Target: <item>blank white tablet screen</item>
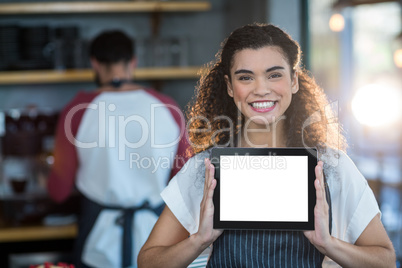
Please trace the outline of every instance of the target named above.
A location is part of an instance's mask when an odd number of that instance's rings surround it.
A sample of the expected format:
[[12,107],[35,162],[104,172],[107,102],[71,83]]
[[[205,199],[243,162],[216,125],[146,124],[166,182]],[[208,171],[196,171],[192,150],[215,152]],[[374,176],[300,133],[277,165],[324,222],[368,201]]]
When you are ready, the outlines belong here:
[[280,156],[220,155],[220,221],[283,221],[308,222],[308,156]]

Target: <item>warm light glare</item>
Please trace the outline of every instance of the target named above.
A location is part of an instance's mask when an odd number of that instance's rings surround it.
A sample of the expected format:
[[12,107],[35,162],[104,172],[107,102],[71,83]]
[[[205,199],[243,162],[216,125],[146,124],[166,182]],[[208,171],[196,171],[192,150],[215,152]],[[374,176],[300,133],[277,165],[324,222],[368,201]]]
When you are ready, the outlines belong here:
[[359,122],[365,125],[374,127],[390,125],[399,121],[402,113],[401,105],[402,107],[402,95],[399,89],[378,84],[370,84],[358,89],[352,101],[352,110],[354,115]]
[[395,64],[398,68],[402,68],[402,49],[399,49],[395,51],[394,54],[394,60]]
[[335,32],[339,32],[343,30],[345,25],[344,17],[341,14],[337,13],[335,14],[333,14],[330,19],[329,24],[330,29]]

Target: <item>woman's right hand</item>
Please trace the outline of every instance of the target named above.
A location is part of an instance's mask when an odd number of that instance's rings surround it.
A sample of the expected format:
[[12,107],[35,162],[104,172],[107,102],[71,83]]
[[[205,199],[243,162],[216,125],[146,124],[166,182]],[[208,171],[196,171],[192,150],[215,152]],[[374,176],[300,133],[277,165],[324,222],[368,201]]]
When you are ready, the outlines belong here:
[[215,169],[209,159],[205,159],[204,161],[206,169],[205,170],[205,176],[204,191],[202,200],[200,206],[200,219],[198,232],[196,233],[197,237],[202,244],[207,247],[215,241],[223,232],[223,230],[213,229],[214,205],[212,200],[214,192],[217,182],[214,176]]
[[187,267],[208,247],[222,234],[223,230],[213,229],[213,223],[214,207],[212,199],[217,182],[214,178],[214,168],[210,161],[206,158],[205,163],[206,168],[205,175],[205,180],[203,197],[200,206],[200,219],[198,232],[190,236],[188,232],[179,221],[167,205],[155,225],[147,241],[142,248],[138,256],[138,267]]

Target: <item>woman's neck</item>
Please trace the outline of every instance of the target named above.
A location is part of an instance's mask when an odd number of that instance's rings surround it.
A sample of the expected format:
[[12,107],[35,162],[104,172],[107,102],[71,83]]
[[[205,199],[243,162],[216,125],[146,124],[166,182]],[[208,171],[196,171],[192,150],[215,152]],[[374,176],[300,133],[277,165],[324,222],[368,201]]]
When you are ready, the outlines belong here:
[[259,148],[269,147],[273,148],[280,147],[286,147],[286,134],[284,130],[284,121],[282,120],[277,122],[276,122],[267,126],[262,127],[258,126],[257,127],[249,125],[247,129],[243,128],[240,134],[237,146],[240,147],[261,147]]

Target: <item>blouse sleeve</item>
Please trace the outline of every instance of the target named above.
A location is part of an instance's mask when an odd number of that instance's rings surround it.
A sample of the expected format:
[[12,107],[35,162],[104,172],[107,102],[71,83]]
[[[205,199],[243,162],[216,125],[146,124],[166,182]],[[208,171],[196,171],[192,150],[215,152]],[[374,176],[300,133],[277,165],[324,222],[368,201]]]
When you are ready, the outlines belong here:
[[[354,244],[370,222],[380,211],[378,204],[374,195],[366,180],[349,157],[344,152],[339,152],[339,158],[333,158],[329,161],[323,159],[326,164],[324,171],[326,175],[331,197],[332,217],[332,236],[349,243]],[[327,257],[323,261],[323,267],[340,267]]]
[[349,157],[341,152],[335,168],[337,174],[328,181],[331,193],[331,197],[333,217],[333,231],[332,235],[347,242],[354,244],[364,230],[370,222],[380,211],[375,197],[366,180]]
[[183,167],[169,183],[167,187],[162,191],[161,195],[166,204],[182,225],[191,235],[198,231],[199,222],[200,206],[203,194],[205,166],[204,163],[204,154],[199,154],[189,159]]

